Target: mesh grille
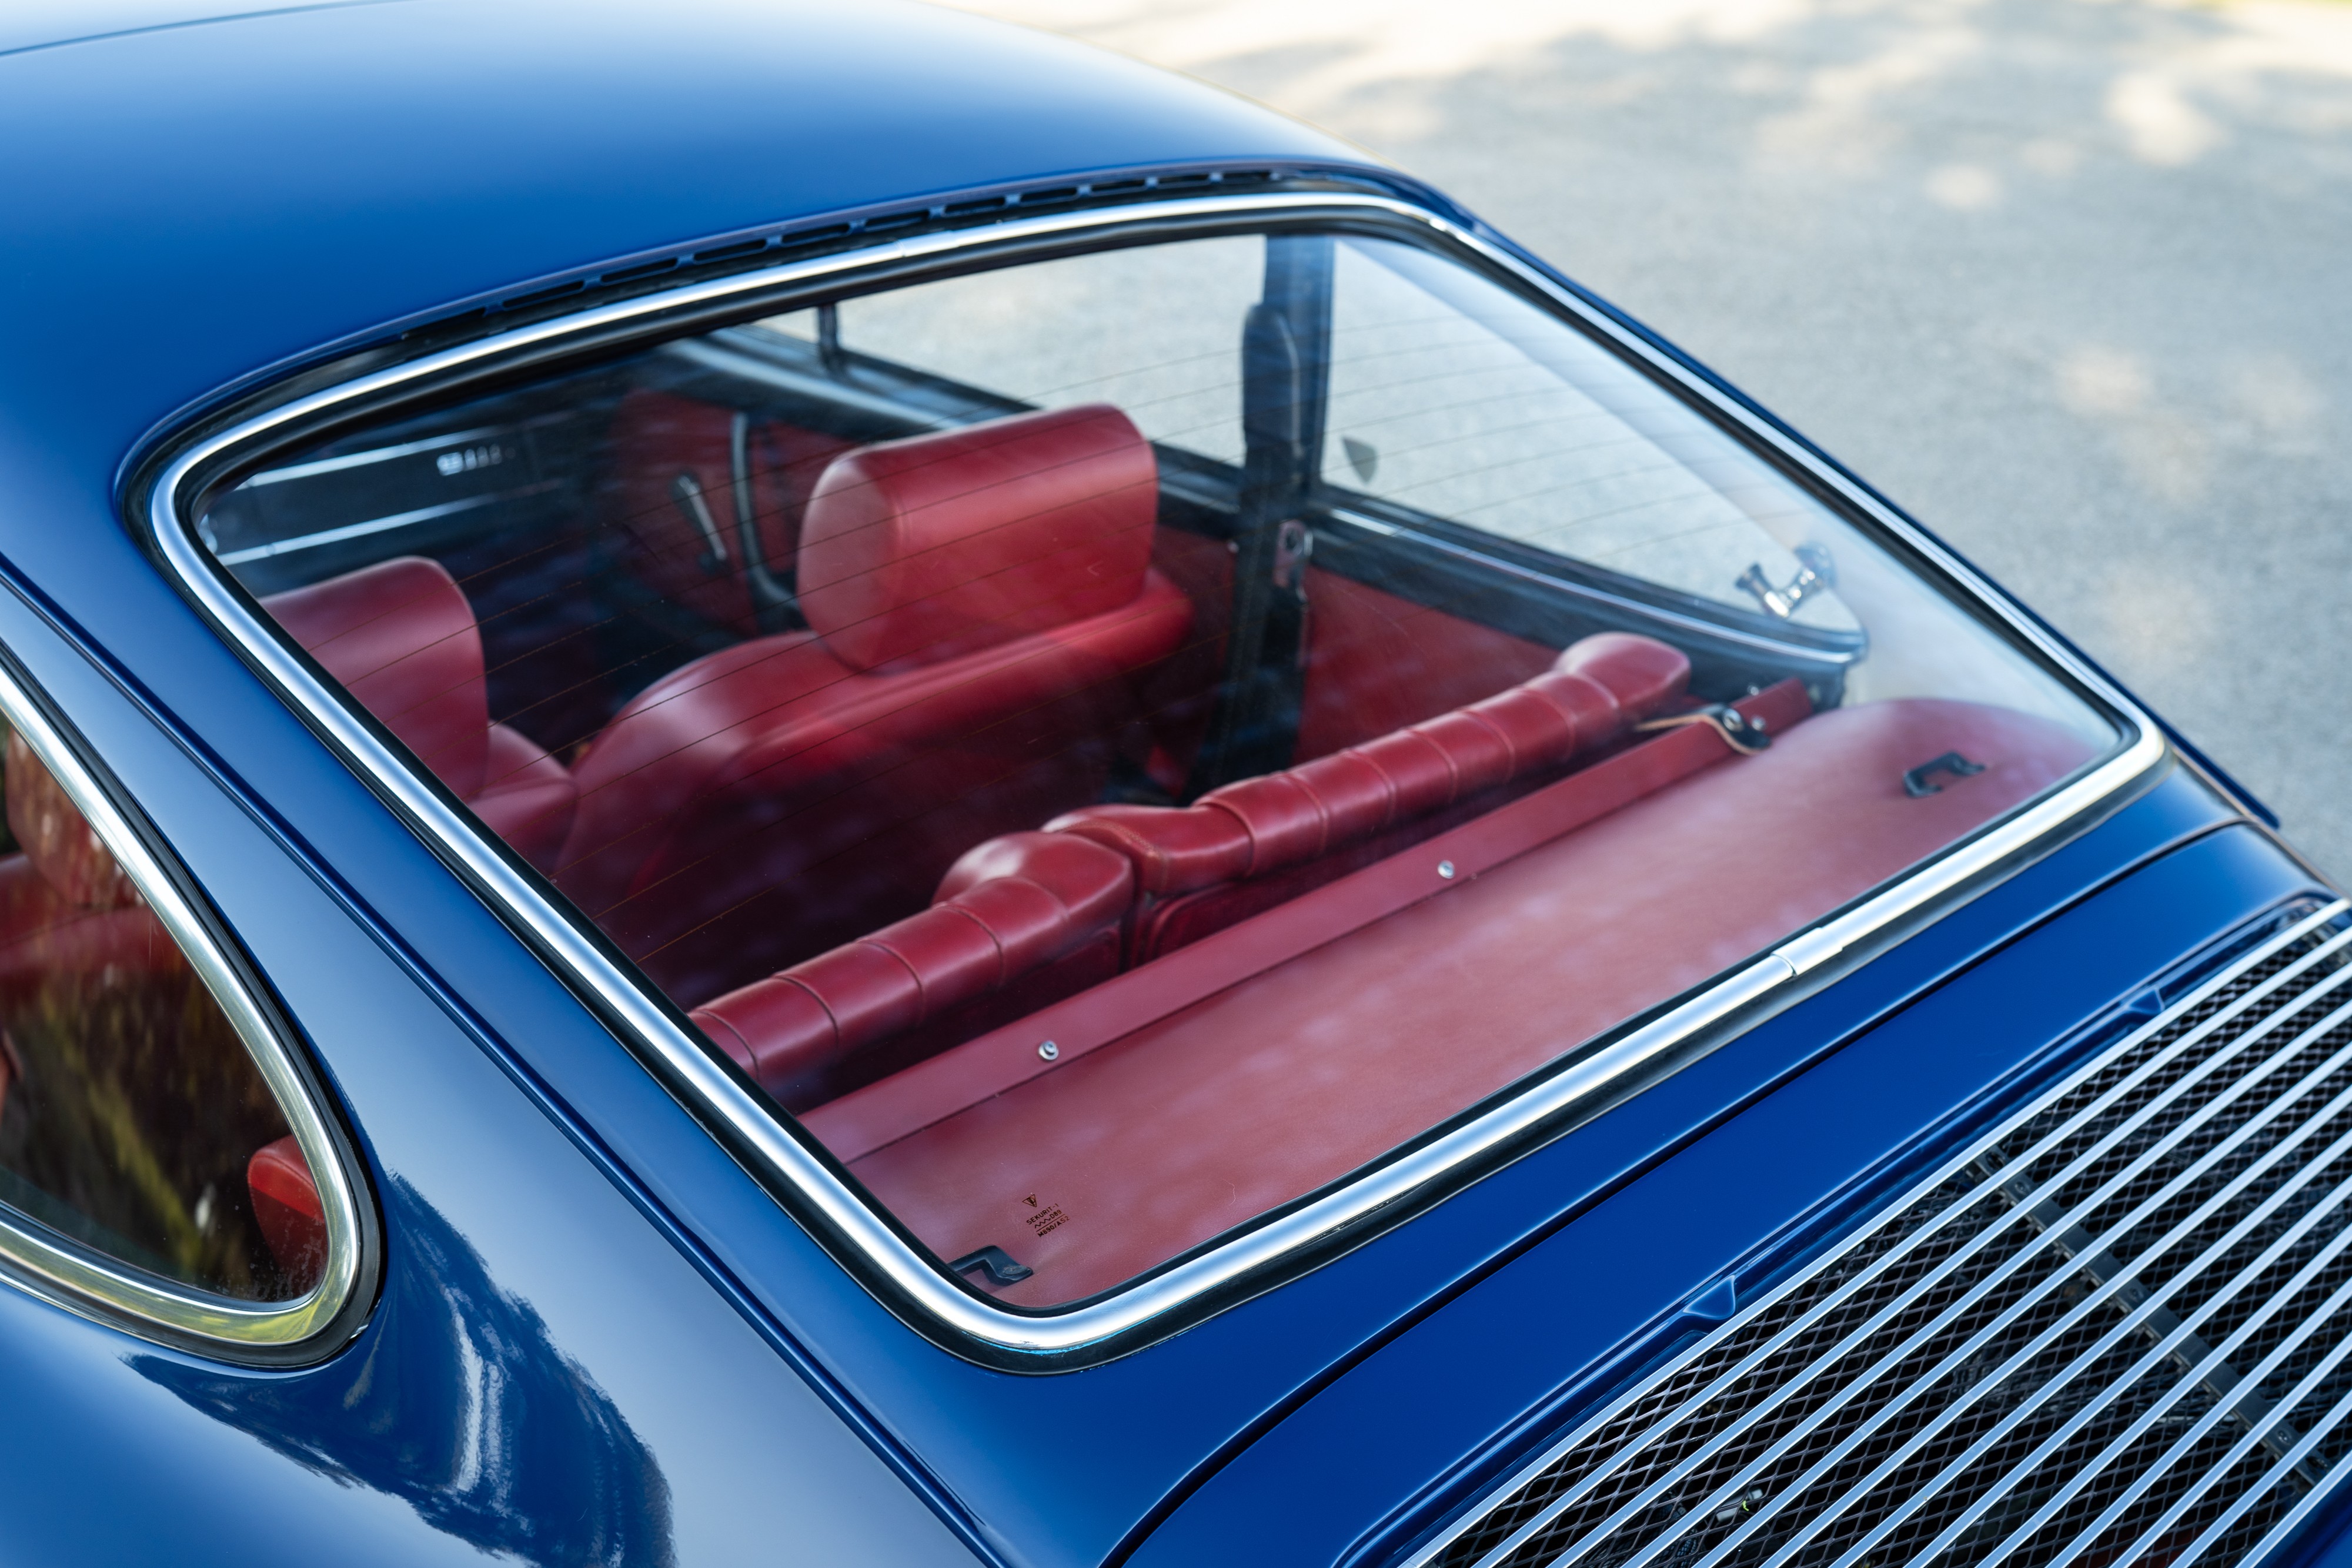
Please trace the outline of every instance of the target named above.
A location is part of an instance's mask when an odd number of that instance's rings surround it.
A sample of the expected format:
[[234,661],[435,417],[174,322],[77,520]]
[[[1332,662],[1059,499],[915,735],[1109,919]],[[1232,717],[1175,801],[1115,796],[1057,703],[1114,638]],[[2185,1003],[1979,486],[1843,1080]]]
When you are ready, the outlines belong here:
[[2233,1563],[2254,1558],[2301,1521],[2352,1441],[2352,937],[2337,904],[2269,939],[1969,1146],[1844,1241],[1603,1409],[1413,1561],[1411,1568],[1857,1568]]

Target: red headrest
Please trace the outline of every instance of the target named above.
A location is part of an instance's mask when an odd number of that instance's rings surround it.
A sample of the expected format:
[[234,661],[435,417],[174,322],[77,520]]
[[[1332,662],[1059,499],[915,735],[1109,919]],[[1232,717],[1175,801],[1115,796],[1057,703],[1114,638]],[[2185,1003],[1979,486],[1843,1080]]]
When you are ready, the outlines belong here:
[[79,809],[19,735],[9,734],[5,749],[5,814],[11,831],[41,878],[66,902],[89,908],[111,909],[137,903],[139,897],[131,881]]
[[997,419],[940,434],[867,445],[838,457],[819,478],[805,513],[799,561],[800,599],[807,619],[836,658],[857,671],[905,660],[929,664],[1121,607],[1141,591],[1157,509],[1156,465],[1150,445],[1125,414],[1106,404]]
[[461,797],[471,798],[485,783],[488,718],[484,655],[478,624],[464,593],[445,568],[428,559],[411,557],[396,559],[263,600],[263,606],[297,642]]

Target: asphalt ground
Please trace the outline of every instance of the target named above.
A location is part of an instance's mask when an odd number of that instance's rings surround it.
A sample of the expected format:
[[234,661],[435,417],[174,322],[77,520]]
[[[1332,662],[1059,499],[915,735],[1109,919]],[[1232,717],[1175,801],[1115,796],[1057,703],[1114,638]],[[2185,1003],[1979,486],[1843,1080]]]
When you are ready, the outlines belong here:
[[2352,876],[2352,692],[2336,694],[2352,653],[2352,4],[2327,0],[2219,5],[2089,0],[964,0],[970,7],[1059,31],[1198,76],[1320,125],[1431,181],[1697,355],[1875,484],[2074,638],[2280,813],[2289,836],[2331,875]]

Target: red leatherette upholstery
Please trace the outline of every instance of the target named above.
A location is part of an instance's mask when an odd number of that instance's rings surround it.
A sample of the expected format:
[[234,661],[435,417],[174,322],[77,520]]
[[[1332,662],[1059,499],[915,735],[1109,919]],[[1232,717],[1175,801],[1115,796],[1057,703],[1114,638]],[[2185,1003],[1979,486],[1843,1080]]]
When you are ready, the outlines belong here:
[[185,971],[185,958],[80,812],[19,735],[10,734],[5,749],[6,820],[24,852],[0,857],[0,996],[20,1000],[60,975],[178,976]]
[[[1307,572],[1308,655],[1295,759],[1307,761],[1475,702],[1505,685],[1534,677],[1552,665],[1558,651],[1312,566]],[[1140,695],[1159,749],[1150,774],[1171,793],[1180,793],[1195,758],[1225,665],[1224,637],[1233,596],[1232,559],[1224,540],[1162,526],[1154,541],[1154,568],[1179,586],[1196,606],[1196,621],[1183,651],[1160,666]]]
[[[1656,738],[1445,835],[812,1113],[806,1120],[886,1206],[944,1258],[999,1245],[1036,1273],[1000,1293],[1039,1306],[1092,1293],[1350,1171],[1619,1022],[1732,966],[2050,786],[2090,759],[2092,747],[2074,732],[2013,711],[1942,700],[1906,698],[1834,711],[1787,727],[1765,753],[1731,758],[1713,735],[1685,728]],[[1482,864],[1465,847],[1511,821],[1542,813],[1666,747],[1705,745],[1718,760],[1581,826]],[[1905,793],[1904,772],[1952,750],[1986,767],[1921,799]],[[1031,1193],[1067,1219],[1042,1235],[1024,1222]],[[1384,883],[1416,880],[1426,892],[1399,905]],[[1035,1040],[1052,1037],[1061,1051],[1051,1068],[1035,1058]],[[1347,909],[1361,897],[1381,913],[1367,925]],[[887,1104],[908,1082],[932,1098]],[[1296,955],[1268,968],[1257,955],[1276,947]],[[921,1128],[873,1147],[892,1124]],[[953,1083],[964,1061],[995,1066]],[[1455,879],[1436,877],[1440,858],[1456,862]]]
[[[1277,913],[1142,966],[1087,995],[1076,997],[986,1040],[975,1036],[969,1046],[816,1110],[805,1119],[839,1157],[850,1162],[1052,1069],[1016,1043],[1029,1030],[1057,1040],[1057,1063],[1086,1055],[1217,992],[1240,985],[1568,833],[1733,755],[1710,727],[1688,727],[1670,731],[1414,845],[1297,895]],[[1811,711],[1800,684],[1788,681],[1738,706],[1779,729],[1795,725]],[[1454,868],[1454,879],[1437,873],[1445,863]],[[1265,879],[1280,885],[1290,873]]]
[[472,611],[456,582],[438,563],[416,556],[394,559],[264,600],[263,606],[299,643],[462,799],[479,791],[486,779],[488,719],[480,636]]
[[1145,960],[1223,924],[1212,902],[1232,904],[1231,919],[1251,911],[1220,887],[1313,862],[1443,809],[1622,741],[1635,723],[1682,697],[1688,674],[1687,658],[1665,643],[1622,632],[1585,638],[1558,656],[1551,668],[1501,694],[1294,768],[1228,785],[1181,809],[1111,805],[1085,808],[1048,825],[1116,848],[1136,862],[1139,887],[1154,904],[1142,912],[1131,947],[1134,961]]
[[[612,481],[604,495],[622,545],[620,564],[656,594],[749,637],[760,632],[738,529],[733,482],[732,409],[642,388],[624,397],[611,426]],[[825,465],[853,444],[839,438],[773,421],[754,420],[747,432],[754,528],[766,566],[781,578],[795,565],[802,516],[811,491]],[[727,554],[707,570],[708,540],[675,493],[680,474],[697,484]]]
[[578,789],[570,772],[559,761],[509,726],[491,725],[486,747],[486,784],[467,802],[484,822],[535,866],[551,871],[557,863],[576,809]]
[[1150,904],[1135,894],[1197,894],[1218,883],[1265,877],[1370,839],[1389,828],[1623,737],[1633,716],[1659,708],[1682,692],[1688,664],[1676,650],[1647,639],[1613,635],[1588,639],[1558,658],[1556,669],[1499,695],[1349,752],[1216,790],[1191,810],[1094,807],[1059,819],[1052,831],[1014,833],[972,849],[945,878],[933,908],[722,997],[693,1015],[699,1026],[792,1110],[820,1103],[853,1087],[837,1070],[846,1057],[928,1023],[1084,949],[1107,953],[1109,965],[1066,966],[1025,993],[1034,1009],[1107,977],[1118,967],[1119,930]]
[[673,997],[695,1004],[925,908],[946,871],[971,846],[1101,797],[1117,755],[1146,753],[1134,682],[1183,643],[1192,605],[1147,566],[1157,499],[1150,446],[1116,411],[1095,409],[1014,418],[859,451],[829,469],[810,506],[800,570],[812,632],[755,640],[692,663],[639,694],[575,768],[583,796],[558,881]]
[[298,1294],[315,1285],[325,1262],[327,1240],[322,1207],[314,1180],[293,1136],[289,1134],[262,1147],[248,1161],[247,1182],[256,1218],[273,1255]]
[[480,632],[464,592],[437,561],[405,556],[264,599],[263,607],[320,664],[512,847],[541,870],[551,870],[571,827],[578,790],[562,765],[519,732],[489,721]]
[[1533,678],[1554,665],[1556,650],[1407,600],[1325,570],[1309,567],[1306,580],[1309,615],[1307,677],[1303,695],[1296,758],[1310,760],[1475,702],[1503,686]]
[[862,673],[907,663],[931,664],[1117,610],[1132,600],[1150,563],[1158,500],[1156,464],[1150,446],[1125,414],[1106,404],[1003,418],[947,432],[861,447],[835,461],[816,482],[803,529],[800,594],[809,623],[845,666]]
[[1108,977],[1117,965],[1117,930],[1131,902],[1134,876],[1126,858],[1091,842],[1058,834],[1031,831],[992,841],[971,852],[950,871],[932,908],[719,998],[689,1016],[786,1107],[796,1110],[831,1096],[835,1071],[845,1057],[889,1038],[904,1034],[1087,948],[1102,956],[1093,974],[1062,971],[1061,979],[1072,991]]

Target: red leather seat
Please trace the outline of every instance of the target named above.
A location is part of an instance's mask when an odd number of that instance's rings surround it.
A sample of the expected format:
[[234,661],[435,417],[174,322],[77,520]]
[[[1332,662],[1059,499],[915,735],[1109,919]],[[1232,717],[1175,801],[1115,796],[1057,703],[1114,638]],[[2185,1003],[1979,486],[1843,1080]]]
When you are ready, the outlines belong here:
[[[790,1110],[819,1103],[995,1024],[996,1019],[971,1017],[969,1004],[993,998],[992,1015],[1019,1016],[1108,978],[1119,968],[1120,928],[1132,900],[1135,878],[1125,856],[1073,836],[1027,831],[988,841],[964,856],[949,873],[931,908],[706,1004],[690,1018]],[[924,1040],[923,1026],[950,1021],[962,1025],[950,1040]]]
[[272,1254],[297,1295],[316,1284],[324,1264],[328,1240],[321,1203],[314,1178],[291,1134],[261,1147],[248,1161],[247,1177],[254,1215]]
[[1645,638],[1609,635],[1587,639],[1560,656],[1553,670],[1477,704],[1301,767],[1227,786],[1188,810],[1096,806],[1064,816],[1051,831],[1021,831],[984,842],[957,861],[929,909],[711,1001],[691,1018],[790,1110],[805,1110],[1111,977],[1126,963],[1152,957],[1171,929],[1153,918],[1172,909],[1191,912],[1185,940],[1254,912],[1213,904],[1235,882],[1269,877],[1465,800],[1488,805],[1496,788],[1621,739],[1635,721],[1681,695],[1689,667],[1680,652]]
[[1131,680],[1180,646],[1192,618],[1189,600],[1149,568],[1159,489],[1151,448],[1123,413],[1099,405],[1020,416],[856,449],[828,467],[808,504],[799,555],[800,599],[812,631],[758,639],[688,664],[636,696],[575,767],[582,801],[558,881],[673,997],[693,1004],[925,908],[942,874],[972,845],[1100,799],[1118,756],[1147,752]]
[[426,559],[407,556],[265,599],[262,605],[298,643],[432,769],[481,820],[533,865],[552,872],[572,823],[578,791],[567,768],[519,731],[489,721],[481,635],[465,594],[443,567]]
[[0,858],[0,996],[13,1002],[26,998],[66,976],[159,977],[184,974],[186,960],[82,814],[20,737],[11,734],[5,750],[6,817],[22,852]]
[[[1582,639],[1560,654],[1550,670],[1494,696],[1302,765],[1222,787],[1186,809],[1108,804],[1085,808],[1049,823],[1048,829],[1092,839],[1131,858],[1144,901],[1136,919],[1129,961],[1140,963],[1357,867],[1339,852],[1361,845],[1381,854],[1399,847],[1395,834],[1444,810],[1624,739],[1633,725],[1683,698],[1689,671],[1687,657],[1666,643],[1633,634],[1605,633]],[[1268,884],[1262,880],[1293,870],[1302,873]]]

